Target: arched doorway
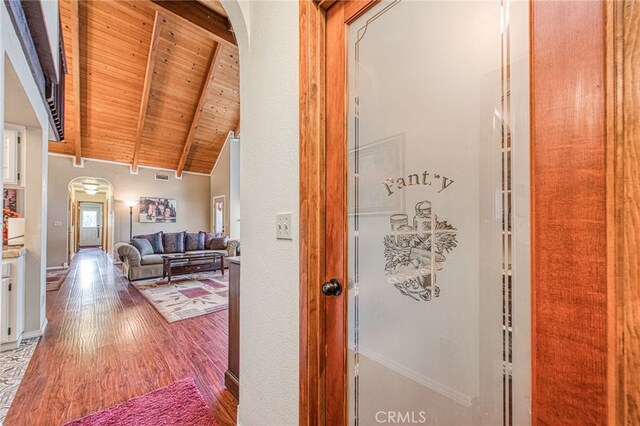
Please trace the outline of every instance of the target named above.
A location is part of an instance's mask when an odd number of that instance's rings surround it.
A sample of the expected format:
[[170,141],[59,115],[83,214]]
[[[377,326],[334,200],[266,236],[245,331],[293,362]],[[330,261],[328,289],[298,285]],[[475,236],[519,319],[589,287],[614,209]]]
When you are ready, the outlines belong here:
[[112,251],[113,242],[114,202],[113,185],[106,179],[94,177],[79,177],[71,180],[68,186],[68,209],[69,213],[67,246],[68,250],[68,263],[73,257],[81,248],[98,248],[108,253]]

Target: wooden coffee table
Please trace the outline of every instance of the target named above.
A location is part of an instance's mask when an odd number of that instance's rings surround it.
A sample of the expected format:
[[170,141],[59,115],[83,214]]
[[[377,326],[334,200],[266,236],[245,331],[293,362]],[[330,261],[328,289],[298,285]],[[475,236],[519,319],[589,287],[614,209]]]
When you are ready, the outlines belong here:
[[224,255],[219,253],[201,253],[197,254],[188,254],[180,255],[162,256],[163,260],[163,279],[168,277],[168,283],[170,283],[174,274],[181,274],[197,272],[213,271],[220,269],[223,276],[224,274]]

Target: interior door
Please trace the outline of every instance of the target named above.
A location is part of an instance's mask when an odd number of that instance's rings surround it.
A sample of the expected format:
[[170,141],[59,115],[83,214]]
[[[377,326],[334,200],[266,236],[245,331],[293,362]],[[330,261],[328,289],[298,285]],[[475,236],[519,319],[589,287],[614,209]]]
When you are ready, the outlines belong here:
[[391,424],[490,425],[530,423],[530,288],[528,10],[526,2],[499,1],[421,2],[393,0],[376,2],[336,2],[327,12],[327,99],[326,268],[325,301],[327,350],[326,424]]
[[79,240],[79,244],[81,247],[94,246],[101,246],[102,242],[102,204],[92,204],[82,203],[80,206],[79,219],[80,231]]
[[216,233],[223,233],[225,232],[224,228],[225,196],[219,196],[213,198],[213,213],[214,227],[213,231]]

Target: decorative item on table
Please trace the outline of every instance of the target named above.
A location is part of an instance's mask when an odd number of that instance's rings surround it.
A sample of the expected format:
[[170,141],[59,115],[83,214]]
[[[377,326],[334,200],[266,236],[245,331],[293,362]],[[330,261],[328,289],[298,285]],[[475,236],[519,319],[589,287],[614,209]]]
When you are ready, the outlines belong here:
[[[7,208],[3,208],[3,245],[7,245],[8,243],[8,235],[9,233],[8,222],[10,218],[18,218],[20,217],[19,213],[16,212]],[[23,236],[24,234],[24,229],[23,231]]]
[[177,203],[175,199],[161,198],[151,198],[141,197],[139,205],[139,221],[142,223],[176,223],[177,211]]

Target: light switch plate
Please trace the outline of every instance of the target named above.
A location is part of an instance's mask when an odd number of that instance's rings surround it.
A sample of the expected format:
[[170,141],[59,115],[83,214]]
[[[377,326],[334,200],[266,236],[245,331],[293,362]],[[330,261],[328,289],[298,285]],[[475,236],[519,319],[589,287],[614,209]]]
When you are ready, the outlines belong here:
[[62,227],[62,222],[60,221],[54,221],[54,227]]
[[278,213],[276,216],[276,235],[277,239],[292,240],[292,213]]

